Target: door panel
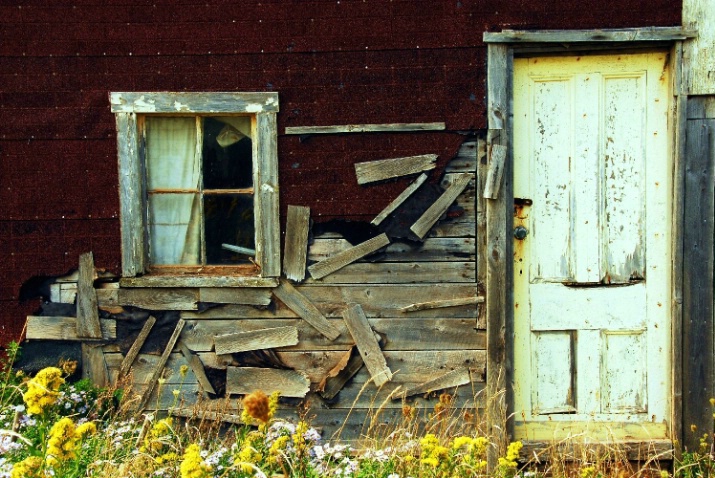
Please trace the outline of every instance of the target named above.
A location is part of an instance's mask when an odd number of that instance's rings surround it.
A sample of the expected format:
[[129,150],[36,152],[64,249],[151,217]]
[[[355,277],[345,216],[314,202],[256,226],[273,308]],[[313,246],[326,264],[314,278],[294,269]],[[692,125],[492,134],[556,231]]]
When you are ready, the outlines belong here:
[[514,60],[514,197],[525,199],[515,211],[514,223],[530,230],[525,240],[515,240],[514,269],[515,307],[514,332],[514,395],[517,437],[528,439],[530,433],[546,434],[634,423],[622,431],[629,437],[665,438],[670,411],[670,278],[671,166],[668,135],[669,77],[666,53],[628,54],[518,59]]

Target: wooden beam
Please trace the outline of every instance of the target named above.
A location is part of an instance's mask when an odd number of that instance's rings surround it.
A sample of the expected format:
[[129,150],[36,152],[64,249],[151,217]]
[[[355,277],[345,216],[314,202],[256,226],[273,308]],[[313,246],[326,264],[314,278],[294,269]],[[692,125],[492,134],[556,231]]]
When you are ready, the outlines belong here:
[[219,335],[214,338],[215,352],[219,355],[266,349],[279,348],[298,344],[298,328],[291,326],[284,327],[276,327],[250,331]]
[[449,207],[464,190],[472,179],[472,174],[468,173],[461,173],[457,178],[448,188],[422,215],[410,228],[420,239],[424,237],[431,228],[447,210]]
[[334,340],[340,335],[340,331],[330,323],[320,311],[303,295],[299,292],[287,281],[281,281],[280,286],[273,290],[273,294],[284,304],[291,310],[311,325],[323,335],[330,340]]
[[156,321],[156,317],[149,316],[145,322],[140,332],[121,363],[119,370],[119,378],[124,377],[128,372],[135,360],[152,329]]
[[102,335],[99,319],[98,310],[97,295],[94,288],[95,270],[92,251],[80,255],[79,262],[77,289],[78,294],[77,299],[76,313],[77,317],[77,336],[81,338],[101,339]]
[[342,390],[346,383],[356,375],[364,365],[363,359],[356,347],[351,347],[348,353],[350,356],[346,365],[337,374],[333,375],[328,374],[324,380],[325,384],[321,383],[323,386],[319,391],[320,396],[327,400],[331,400]]
[[377,226],[402,204],[407,199],[427,180],[428,176],[423,173],[412,183],[396,198],[371,221],[372,224]]
[[343,318],[351,335],[374,382],[377,387],[381,386],[392,379],[392,373],[386,362],[385,358],[363,311],[359,304],[351,304],[343,313]]
[[302,374],[294,370],[287,370],[251,367],[227,367],[226,390],[226,394],[248,394],[258,390],[262,390],[269,394],[277,392],[283,397],[303,398],[308,392],[310,388],[310,380]]
[[685,40],[697,36],[696,32],[678,27],[646,27],[644,28],[608,29],[574,30],[543,30],[537,31],[515,30],[505,30],[501,32],[484,32],[483,39],[485,43],[544,43],[613,42],[654,41],[664,41]]
[[452,389],[456,387],[470,383],[471,379],[469,369],[465,368],[458,368],[436,378],[428,381],[420,385],[408,388],[404,392],[396,394],[393,398],[393,400],[410,397],[416,395],[431,393],[437,391],[447,389]]
[[437,155],[433,154],[427,154],[423,155],[394,158],[357,163],[354,165],[358,184],[361,185],[384,180],[418,173],[434,169],[436,166]]
[[198,310],[199,290],[195,288],[190,289],[170,288],[148,288],[146,289],[128,289],[108,290],[98,295],[99,299],[100,305],[108,305],[131,306],[137,307],[149,310]]
[[388,245],[390,241],[387,235],[384,233],[380,235],[351,248],[310,266],[308,269],[313,279],[319,279],[328,275],[357,260],[362,258]]
[[289,205],[287,210],[286,233],[283,267],[285,277],[293,281],[300,282],[305,279],[310,223],[310,208],[306,207]]
[[244,113],[277,112],[279,108],[278,94],[274,92],[111,92],[109,96],[112,113],[167,113],[171,114],[190,113]]
[[155,387],[156,383],[160,376],[182,331],[185,324],[185,319],[179,319],[173,333],[170,337],[166,347],[162,354],[156,367],[148,382],[139,402],[139,410],[145,409]]
[[263,306],[270,305],[272,295],[271,290],[266,288],[200,288],[199,293],[199,302],[234,304],[241,304]]
[[498,196],[502,181],[507,152],[506,146],[498,144],[493,144],[489,150],[489,154],[487,174],[484,187],[483,197],[487,199],[496,199]]
[[255,245],[256,249],[256,260],[261,268],[259,277],[268,278],[280,276],[280,239],[279,198],[277,136],[277,120],[275,112],[263,112],[256,114],[253,131],[255,140],[253,142],[254,180],[257,190],[254,196],[254,210],[256,229]]
[[[27,316],[26,339],[49,340],[84,341],[92,340],[85,337],[77,337],[77,319],[74,317],[50,316]],[[100,319],[101,337],[93,340],[112,340],[116,339],[116,321],[109,319]]]
[[205,370],[202,362],[197,355],[193,354],[183,342],[179,342],[178,345],[179,349],[192,370],[205,394],[208,393],[215,395],[216,393],[205,372]]
[[483,296],[475,296],[452,299],[435,301],[416,303],[402,308],[402,312],[412,312],[416,311],[440,308],[460,306],[474,304],[483,303],[485,300]]
[[363,124],[319,126],[285,127],[285,135],[333,134],[352,133],[387,132],[407,132],[430,131],[445,130],[446,126],[444,122],[435,122],[431,123],[402,123],[380,124]]
[[270,277],[238,276],[186,276],[154,275],[148,275],[139,277],[122,277],[119,282],[122,288],[170,288],[221,287],[261,287],[268,288],[278,286],[278,278]]

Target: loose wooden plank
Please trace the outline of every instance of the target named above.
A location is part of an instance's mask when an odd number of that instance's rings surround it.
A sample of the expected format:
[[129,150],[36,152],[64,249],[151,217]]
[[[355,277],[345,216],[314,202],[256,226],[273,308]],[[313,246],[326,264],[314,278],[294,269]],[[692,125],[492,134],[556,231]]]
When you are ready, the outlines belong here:
[[[445,262],[474,261],[476,257],[475,239],[468,237],[455,238],[449,237],[430,237],[420,243],[408,242],[391,242],[381,254],[381,260],[385,262]],[[348,241],[342,238],[324,238],[322,236],[313,240],[308,253],[308,260],[319,261],[353,247]],[[355,262],[362,263],[363,259]]]
[[610,29],[572,30],[543,30],[539,31],[511,30],[507,29],[500,32],[485,32],[483,36],[485,43],[523,43],[532,42],[545,43],[549,42],[560,43],[583,42],[617,42],[640,41],[664,41],[683,40],[695,37],[697,32],[679,27],[646,27],[642,28]]
[[377,226],[403,203],[408,198],[427,180],[428,176],[423,173],[414,181],[374,218],[371,222],[372,224]]
[[112,113],[168,113],[172,114],[183,113],[244,113],[277,112],[279,108],[278,94],[273,92],[134,92],[111,92],[109,96]]
[[95,270],[92,251],[80,255],[79,262],[77,289],[78,294],[77,299],[76,313],[77,317],[77,336],[83,338],[98,339],[102,337],[102,333],[99,320],[97,300],[97,296],[94,288]]
[[468,185],[472,178],[471,173],[464,173],[459,175],[458,179],[437,199],[410,228],[418,237],[423,238],[440,217],[446,212],[449,207]]
[[317,281],[311,279],[306,281],[306,285],[319,283],[330,284],[398,284],[421,283],[432,283],[441,281],[445,283],[474,283],[476,276],[475,262],[469,261],[458,261],[456,262],[436,262],[396,263],[388,262],[366,263],[353,263]]
[[313,279],[319,279],[328,275],[353,262],[389,244],[391,242],[385,233],[380,235],[322,261],[312,265],[308,269]]
[[354,347],[348,352],[350,356],[346,365],[337,374],[333,375],[329,372],[327,376],[321,381],[318,389],[321,397],[328,400],[332,400],[343,388],[347,382],[357,374],[364,364],[363,360],[358,350]]
[[483,303],[485,299],[481,296],[473,296],[471,297],[465,297],[461,298],[437,301],[424,302],[412,304],[406,307],[402,308],[402,312],[411,312],[415,311],[439,308],[460,306],[462,305]]
[[304,280],[306,270],[308,243],[310,220],[310,208],[306,207],[289,205],[287,210],[286,233],[283,268],[285,277],[293,281],[300,282]]
[[426,154],[414,156],[393,158],[371,161],[357,163],[354,165],[358,184],[361,185],[384,180],[418,173],[434,169],[436,166],[437,155],[433,154]]
[[273,277],[235,276],[180,276],[158,275],[148,275],[139,277],[122,277],[119,282],[121,287],[126,288],[174,288],[223,287],[274,287],[278,285],[278,279]]
[[282,280],[280,286],[273,290],[273,294],[290,309],[330,340],[335,340],[340,334],[339,330],[329,323],[323,314],[304,295],[299,292],[289,283]]
[[298,329],[293,326],[288,326],[284,327],[275,327],[256,330],[219,335],[214,338],[215,352],[219,355],[266,349],[279,348],[298,344]]
[[[253,141],[253,157],[255,162],[254,179],[257,189],[254,195],[255,205],[254,209],[256,229],[255,245],[256,249],[256,261],[261,266],[260,275],[263,278],[279,277],[281,267],[280,254],[279,189],[278,176],[277,121],[275,112],[263,113],[256,114],[256,120],[254,124],[254,137],[258,139]],[[277,107],[277,95],[275,99]]]
[[124,358],[119,368],[119,377],[125,376],[128,372],[152,329],[156,321],[155,317],[149,316],[142,327],[137,337]]
[[98,297],[99,305],[104,306],[131,306],[138,307],[149,310],[198,310],[197,304],[199,300],[199,289],[194,288],[190,289],[166,288],[152,288],[150,289],[109,289],[102,291],[97,291]]
[[179,342],[178,347],[187,362],[191,368],[205,394],[207,393],[214,394],[216,393],[205,372],[204,366],[199,357],[192,353],[183,342]]
[[150,398],[156,384],[168,360],[185,324],[185,320],[180,318],[170,338],[164,351],[161,356],[157,365],[153,373],[146,384],[146,388],[139,402],[139,408],[140,410],[145,408]]
[[[77,319],[74,317],[50,316],[28,316],[26,327],[26,339],[51,340],[84,341],[89,340],[84,337],[78,337],[77,332]],[[100,319],[101,336],[98,340],[112,340],[116,339],[116,321],[108,319]]]
[[83,343],[81,347],[82,359],[82,372],[83,378],[88,378],[96,387],[105,387],[109,385],[109,371],[104,357],[104,353],[101,345],[87,343]]
[[484,188],[483,197],[489,199],[496,199],[498,195],[501,186],[506,158],[507,150],[506,146],[498,144],[493,144],[489,150],[488,169]]
[[444,122],[434,122],[430,123],[402,123],[380,124],[361,124],[345,125],[285,127],[285,135],[333,134],[348,133],[383,132],[401,132],[424,131],[432,131],[443,130],[447,127]]
[[359,304],[352,304],[344,311],[343,316],[348,329],[356,344],[366,366],[369,371],[376,386],[379,387],[392,379],[392,373],[386,362],[379,345],[367,320]]
[[[367,319],[371,327],[377,334],[384,338],[383,351],[452,350],[483,350],[486,346],[485,330],[479,330],[474,319],[413,318],[411,313],[409,318]],[[188,321],[182,336],[182,341],[194,352],[208,352],[213,350],[215,336],[231,332],[249,332],[270,327],[296,327],[300,341],[297,345],[285,347],[281,351],[348,350],[354,343],[342,319],[328,319],[340,332],[339,337],[331,342],[303,319],[292,319],[272,318],[267,320],[253,319],[231,320],[209,319]]]
[[272,295],[270,289],[262,288],[199,288],[199,300],[202,302],[215,303],[238,304],[255,305],[264,306],[270,304]]
[[263,390],[267,393],[279,392],[280,396],[302,398],[308,393],[311,384],[306,376],[294,370],[286,370],[251,367],[227,367],[226,394],[248,394],[258,390]]
[[445,374],[417,386],[408,388],[403,392],[395,396],[394,399],[399,399],[446,389],[452,389],[470,383],[471,379],[469,370],[466,368],[460,368],[448,372]]

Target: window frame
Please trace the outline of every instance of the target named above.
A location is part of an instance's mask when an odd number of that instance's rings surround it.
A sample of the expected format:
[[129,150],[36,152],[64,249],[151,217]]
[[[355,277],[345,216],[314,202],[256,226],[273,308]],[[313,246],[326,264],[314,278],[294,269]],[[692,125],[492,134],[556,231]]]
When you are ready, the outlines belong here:
[[[120,284],[126,287],[212,287],[275,287],[280,273],[280,239],[277,143],[277,113],[279,109],[278,94],[274,92],[111,92],[110,97],[111,112],[115,114],[119,171],[120,218],[122,245],[122,277]],[[252,115],[252,129],[255,241],[257,271],[247,272],[245,267],[215,267],[177,268],[173,274],[170,267],[161,268],[161,272],[149,271],[147,217],[147,202],[144,141],[142,123],[145,116],[156,115],[219,116],[220,115]]]

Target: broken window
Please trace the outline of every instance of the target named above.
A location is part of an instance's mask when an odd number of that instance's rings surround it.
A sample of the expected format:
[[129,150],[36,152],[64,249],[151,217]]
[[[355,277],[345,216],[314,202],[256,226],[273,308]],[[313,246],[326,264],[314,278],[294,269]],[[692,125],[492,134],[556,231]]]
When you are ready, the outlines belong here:
[[279,276],[279,240],[276,135],[277,94],[271,93],[113,93],[111,97],[113,110],[117,117],[123,250],[123,276],[138,276],[146,273],[161,274],[213,274],[273,277]]

